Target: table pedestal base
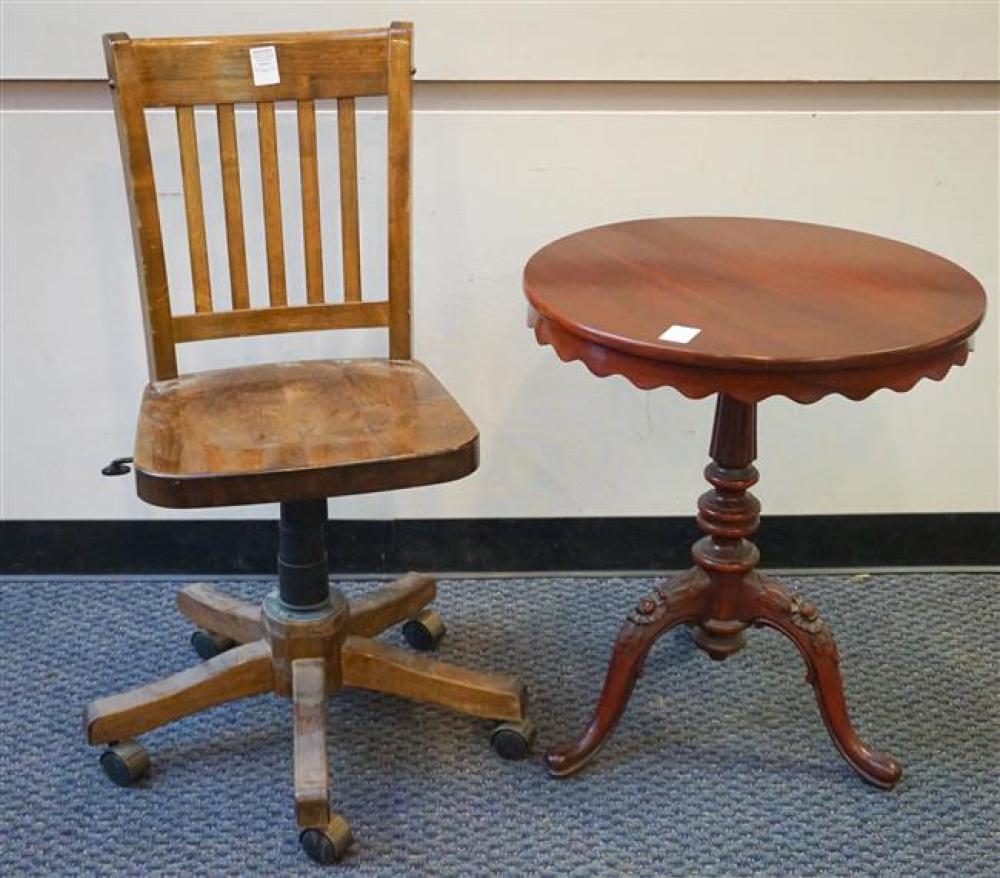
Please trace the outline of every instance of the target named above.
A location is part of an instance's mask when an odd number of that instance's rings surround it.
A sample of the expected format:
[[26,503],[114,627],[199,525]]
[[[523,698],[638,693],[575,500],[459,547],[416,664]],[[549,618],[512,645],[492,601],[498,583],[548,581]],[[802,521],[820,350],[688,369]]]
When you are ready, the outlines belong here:
[[758,479],[752,463],[755,457],[756,407],[720,394],[706,478],[714,488],[699,499],[698,523],[706,535],[693,546],[694,568],[671,581],[661,583],[639,601],[618,635],[603,689],[592,720],[576,741],[553,748],[544,756],[549,773],[561,777],[576,773],[595,755],[623,713],[649,651],[660,636],[681,623],[691,627],[694,642],[715,660],[723,660],[744,647],[746,627],[771,627],[793,641],[805,661],[822,716],[835,745],[854,770],[867,782],[890,789],[901,778],[901,765],[889,755],[872,750],[859,737],[850,720],[844,695],[836,643],[814,604],[755,569],[760,554],[747,538],[759,525],[759,502],[747,491]]

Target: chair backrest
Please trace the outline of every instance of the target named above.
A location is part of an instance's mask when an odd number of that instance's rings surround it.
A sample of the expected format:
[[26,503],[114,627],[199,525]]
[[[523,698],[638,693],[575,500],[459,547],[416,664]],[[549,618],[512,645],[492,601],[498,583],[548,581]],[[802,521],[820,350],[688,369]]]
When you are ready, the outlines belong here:
[[[177,377],[177,343],[228,337],[337,328],[388,327],[390,358],[411,358],[410,275],[410,183],[412,24],[394,22],[388,29],[163,39],[132,39],[126,34],[105,34],[104,43],[123,160],[143,308],[150,377],[154,380]],[[386,94],[388,106],[388,291],[377,301],[362,301],[361,289],[355,97]],[[175,108],[195,313],[172,313],[145,109],[169,106]],[[322,260],[315,100],[337,99],[343,273],[343,302],[327,302]],[[213,311],[194,107],[213,105],[217,117],[222,189],[232,310]],[[288,305],[274,102],[294,100],[297,111],[306,304]],[[234,104],[256,106],[268,290],[268,306],[254,309],[250,301]],[[253,49],[265,57],[256,70],[250,59]],[[277,83],[267,61],[277,59]]]

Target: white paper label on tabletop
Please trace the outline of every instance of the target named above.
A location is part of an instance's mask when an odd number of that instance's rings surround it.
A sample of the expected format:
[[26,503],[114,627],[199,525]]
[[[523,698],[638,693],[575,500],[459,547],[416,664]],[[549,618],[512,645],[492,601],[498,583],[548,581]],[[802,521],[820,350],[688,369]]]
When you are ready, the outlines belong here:
[[693,340],[701,331],[700,328],[691,327],[678,324],[674,324],[660,334],[659,339],[663,341],[686,344]]

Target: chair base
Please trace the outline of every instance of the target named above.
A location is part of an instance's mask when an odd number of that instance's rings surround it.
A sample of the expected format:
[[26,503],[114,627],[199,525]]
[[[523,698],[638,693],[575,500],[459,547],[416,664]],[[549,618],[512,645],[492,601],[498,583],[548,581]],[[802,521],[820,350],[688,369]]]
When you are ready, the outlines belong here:
[[[504,756],[525,754],[534,732],[526,717],[527,687],[513,676],[477,672],[406,651],[372,638],[397,623],[429,616],[423,610],[436,596],[436,582],[429,576],[409,574],[389,585],[349,603],[338,590],[331,589],[329,606],[302,612],[286,607],[274,592],[262,607],[227,596],[208,584],[192,584],[177,594],[178,609],[224,649],[206,662],[143,687],[94,701],[84,710],[84,729],[89,744],[113,744],[102,762],[117,765],[118,750],[127,749],[129,771],[118,772],[127,782],[138,778],[149,767],[131,739],[169,722],[225,702],[268,692],[291,698],[294,716],[294,765],[296,814],[305,851],[324,864],[340,858],[351,844],[349,825],[330,808],[329,775],[326,746],[328,698],[344,687],[368,689],[445,707],[462,713],[504,723],[503,747],[495,748]],[[510,734],[521,735],[525,746],[512,748]]]

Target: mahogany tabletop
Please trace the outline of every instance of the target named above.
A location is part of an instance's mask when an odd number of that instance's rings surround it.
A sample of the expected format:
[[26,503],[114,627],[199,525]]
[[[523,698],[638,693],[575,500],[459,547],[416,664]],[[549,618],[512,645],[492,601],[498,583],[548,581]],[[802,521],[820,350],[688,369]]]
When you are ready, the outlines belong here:
[[[927,251],[883,237],[828,226],[769,219],[717,217],[686,217],[638,220],[602,226],[575,233],[542,247],[526,264],[523,283],[540,341],[554,344],[564,359],[581,359],[595,371],[654,374],[658,368],[663,379],[639,386],[680,385],[670,378],[687,368],[703,380],[714,374],[754,373],[777,382],[769,392],[746,391],[743,398],[782,393],[799,399],[793,388],[803,382],[831,384],[824,392],[804,394],[811,400],[828,392],[845,392],[836,376],[846,373],[856,399],[882,386],[897,386],[902,373],[921,371],[908,385],[965,360],[969,339],[985,315],[986,295],[980,283],[962,267]],[[744,374],[743,381],[760,386],[762,379]]]

